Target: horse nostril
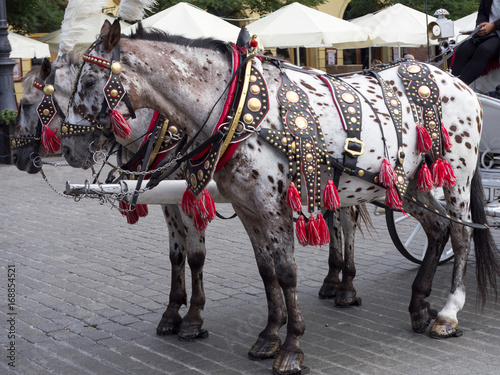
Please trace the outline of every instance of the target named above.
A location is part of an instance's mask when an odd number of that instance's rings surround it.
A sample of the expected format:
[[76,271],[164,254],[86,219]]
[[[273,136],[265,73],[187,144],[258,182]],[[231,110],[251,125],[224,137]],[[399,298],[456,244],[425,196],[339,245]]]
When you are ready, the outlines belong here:
[[18,156],[17,153],[14,153],[12,156],[12,162],[15,164],[17,164],[18,160]]
[[67,146],[63,146],[61,150],[62,154],[64,157],[69,156],[70,152],[69,148]]

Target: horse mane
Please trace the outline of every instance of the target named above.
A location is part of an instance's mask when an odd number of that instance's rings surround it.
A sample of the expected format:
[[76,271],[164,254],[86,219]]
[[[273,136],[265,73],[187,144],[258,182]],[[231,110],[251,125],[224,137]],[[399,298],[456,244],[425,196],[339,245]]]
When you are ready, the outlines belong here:
[[24,92],[28,92],[32,89],[35,78],[39,75],[41,69],[41,65],[37,65],[32,68],[29,72],[24,75],[22,82],[23,90]]
[[55,62],[53,66],[56,69],[65,65],[69,65],[71,75],[76,76],[82,62],[82,57],[84,53],[84,51],[79,51],[75,52],[75,51],[70,53],[62,55],[62,58]]
[[180,35],[170,34],[162,30],[154,28],[144,28],[141,22],[139,22],[137,28],[129,36],[122,34],[121,38],[127,38],[133,40],[144,40],[173,43],[180,46],[204,48],[207,49],[221,52],[230,56],[234,47],[230,43],[220,40],[212,38],[204,38],[192,39],[184,37]]

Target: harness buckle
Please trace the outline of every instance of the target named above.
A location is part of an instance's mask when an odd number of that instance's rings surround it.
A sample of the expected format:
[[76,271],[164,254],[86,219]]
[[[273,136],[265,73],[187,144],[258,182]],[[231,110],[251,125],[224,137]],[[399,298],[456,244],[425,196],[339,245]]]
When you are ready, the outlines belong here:
[[364,154],[364,149],[365,145],[362,141],[355,137],[351,137],[353,138],[346,138],[345,142],[344,149],[347,152],[352,156],[356,157]]

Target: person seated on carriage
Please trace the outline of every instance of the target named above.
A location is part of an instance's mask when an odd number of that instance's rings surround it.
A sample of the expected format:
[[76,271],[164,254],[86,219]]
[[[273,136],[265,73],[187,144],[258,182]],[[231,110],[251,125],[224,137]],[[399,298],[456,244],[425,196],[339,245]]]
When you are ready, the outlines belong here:
[[479,29],[473,37],[463,43],[457,50],[451,69],[451,73],[455,76],[457,76],[468,85],[477,79],[484,71],[491,60],[495,58],[499,59],[500,43],[500,0],[481,0],[478,10],[476,25]]

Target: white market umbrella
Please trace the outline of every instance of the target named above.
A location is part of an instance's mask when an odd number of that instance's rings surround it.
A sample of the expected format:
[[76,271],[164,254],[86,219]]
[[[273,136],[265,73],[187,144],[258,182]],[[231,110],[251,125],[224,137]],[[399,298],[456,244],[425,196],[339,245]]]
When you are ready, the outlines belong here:
[[341,48],[349,48],[347,45],[357,42],[365,42],[368,38],[368,34],[364,29],[341,19],[297,3],[293,3],[283,7],[272,13],[248,25],[247,28],[250,34],[256,34],[260,39],[264,47],[293,48],[300,47],[312,48],[333,46]]
[[50,56],[49,45],[20,35],[12,32],[8,32],[8,40],[11,46],[12,50],[9,57],[12,58],[25,58],[29,59],[34,58],[41,58]]
[[[236,42],[241,29],[220,18],[187,3],[181,2],[156,14],[141,21],[144,27],[150,27],[162,30],[171,34],[179,35],[193,39],[209,37],[225,41]],[[129,34],[136,29],[136,25],[132,25],[126,29],[121,31],[125,34]]]
[[[92,44],[98,37],[102,26],[107,19],[110,23],[114,22],[115,18],[102,13],[98,13],[88,19],[88,29],[81,33],[76,42],[75,47],[76,50],[83,50]],[[60,35],[61,31],[60,29],[43,36],[37,39],[37,40],[48,44],[50,48],[50,52],[56,55],[59,51]],[[123,21],[119,21],[122,29],[127,28],[131,25]]]
[[[350,22],[366,29],[369,33],[370,41],[365,47],[373,46],[400,47],[418,47],[427,45],[427,24],[437,19],[432,16],[428,16],[424,13],[398,3],[394,5],[381,10],[372,14],[363,16],[352,20]],[[431,44],[437,44],[437,41],[430,40]]]

